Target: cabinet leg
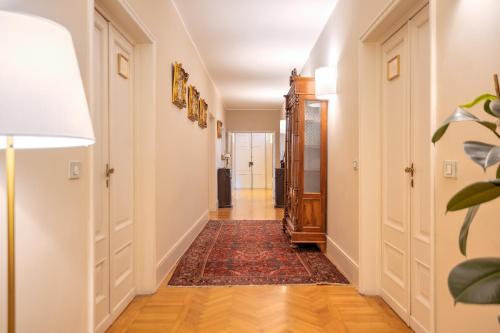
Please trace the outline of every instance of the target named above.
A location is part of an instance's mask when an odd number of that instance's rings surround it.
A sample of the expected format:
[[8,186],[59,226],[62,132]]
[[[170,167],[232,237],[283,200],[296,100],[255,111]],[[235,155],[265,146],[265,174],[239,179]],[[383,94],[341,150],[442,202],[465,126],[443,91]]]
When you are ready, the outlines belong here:
[[322,253],[325,253],[326,251],[326,243],[317,243],[318,248],[320,249]]

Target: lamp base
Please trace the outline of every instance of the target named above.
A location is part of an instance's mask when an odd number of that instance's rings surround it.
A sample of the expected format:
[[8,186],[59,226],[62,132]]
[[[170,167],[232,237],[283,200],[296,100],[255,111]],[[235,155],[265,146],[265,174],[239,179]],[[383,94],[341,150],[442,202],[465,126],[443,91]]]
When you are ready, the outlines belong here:
[[8,333],[15,333],[15,252],[15,228],[14,221],[15,199],[15,154],[13,137],[7,137],[6,160],[7,193],[8,244]]

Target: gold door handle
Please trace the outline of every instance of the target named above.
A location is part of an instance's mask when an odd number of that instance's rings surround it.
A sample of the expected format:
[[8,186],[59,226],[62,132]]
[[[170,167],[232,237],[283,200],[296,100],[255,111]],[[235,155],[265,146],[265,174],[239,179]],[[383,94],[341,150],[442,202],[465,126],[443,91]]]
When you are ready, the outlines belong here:
[[114,168],[110,168],[108,163],[107,165],[106,163],[106,177],[108,178],[113,174],[115,170]]
[[410,167],[406,167],[405,169],[405,173],[411,174],[409,175],[412,177],[413,177],[415,173],[414,164],[412,163]]

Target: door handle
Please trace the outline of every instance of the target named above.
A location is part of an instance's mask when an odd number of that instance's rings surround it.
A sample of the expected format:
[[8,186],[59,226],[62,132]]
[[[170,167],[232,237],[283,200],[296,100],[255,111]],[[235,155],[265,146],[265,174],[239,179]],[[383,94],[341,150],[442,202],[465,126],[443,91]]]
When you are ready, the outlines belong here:
[[249,162],[249,167],[252,167],[254,164],[254,162]]
[[411,174],[409,175],[412,177],[413,177],[415,173],[414,164],[412,163],[410,167],[406,167],[405,169],[405,173]]
[[107,178],[108,178],[113,174],[115,170],[114,168],[110,168],[108,163],[107,165],[106,163],[106,169],[105,173]]

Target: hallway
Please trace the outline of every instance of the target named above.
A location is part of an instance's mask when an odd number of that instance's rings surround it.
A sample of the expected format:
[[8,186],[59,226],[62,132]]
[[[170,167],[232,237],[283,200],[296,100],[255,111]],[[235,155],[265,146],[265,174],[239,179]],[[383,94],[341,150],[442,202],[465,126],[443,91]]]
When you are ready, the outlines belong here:
[[[172,274],[171,272],[162,284],[158,292],[151,296],[137,296],[106,333],[200,332],[253,333],[257,332],[268,333],[276,332],[319,333],[401,333],[412,332],[380,297],[362,297],[352,285],[282,285],[214,287],[174,287],[166,285]],[[274,208],[272,190],[234,190],[233,209],[224,208],[210,214],[212,219],[279,219],[284,210]]]
[[210,219],[224,219],[239,220],[243,219],[256,220],[261,220],[265,219],[272,220],[279,220],[283,218],[283,208],[274,208],[273,194],[271,189],[233,189],[233,208],[220,208],[215,212],[210,212]]

